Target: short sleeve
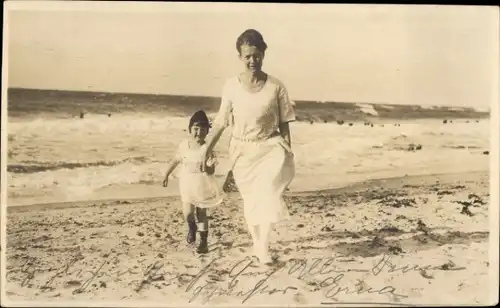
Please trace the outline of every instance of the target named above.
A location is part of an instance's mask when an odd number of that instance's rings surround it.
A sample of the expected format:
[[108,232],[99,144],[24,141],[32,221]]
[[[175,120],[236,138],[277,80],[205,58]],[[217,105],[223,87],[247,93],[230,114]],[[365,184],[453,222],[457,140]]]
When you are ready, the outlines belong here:
[[281,84],[278,89],[278,96],[279,114],[279,123],[286,123],[291,122],[296,120],[295,106],[294,102],[290,100],[288,92],[285,86]]
[[232,104],[229,93],[230,88],[228,83],[226,83],[223,89],[222,94],[220,107],[218,112],[214,120],[214,125],[221,127],[227,127],[232,126],[234,122],[232,108]]

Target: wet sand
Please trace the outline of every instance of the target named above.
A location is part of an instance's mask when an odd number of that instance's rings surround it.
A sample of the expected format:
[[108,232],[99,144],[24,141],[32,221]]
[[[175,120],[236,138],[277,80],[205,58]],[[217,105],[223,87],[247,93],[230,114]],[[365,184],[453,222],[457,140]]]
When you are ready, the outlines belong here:
[[273,255],[278,258],[271,267],[262,266],[247,256],[251,250],[251,240],[243,220],[243,210],[239,193],[230,194],[226,202],[210,212],[210,253],[198,256],[193,246],[186,244],[186,229],[177,197],[81,202],[8,207],[7,244],[7,297],[13,301],[33,300],[57,302],[83,300],[102,301],[139,300],[156,301],[162,305],[268,305],[318,305],[336,302],[356,302],[355,307],[367,302],[403,304],[477,305],[487,303],[491,291],[488,277],[489,267],[489,172],[467,172],[441,175],[428,175],[368,181],[342,188],[303,193],[290,193],[286,196],[292,216],[290,220],[279,224],[271,239]]

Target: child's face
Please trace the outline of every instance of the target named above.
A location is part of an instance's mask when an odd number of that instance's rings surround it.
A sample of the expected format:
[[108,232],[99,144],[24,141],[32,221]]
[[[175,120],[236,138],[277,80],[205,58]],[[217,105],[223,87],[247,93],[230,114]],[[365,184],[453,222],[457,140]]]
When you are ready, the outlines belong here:
[[202,141],[204,140],[208,132],[208,130],[205,126],[201,125],[198,123],[194,123],[192,127],[191,128],[191,135],[195,140]]

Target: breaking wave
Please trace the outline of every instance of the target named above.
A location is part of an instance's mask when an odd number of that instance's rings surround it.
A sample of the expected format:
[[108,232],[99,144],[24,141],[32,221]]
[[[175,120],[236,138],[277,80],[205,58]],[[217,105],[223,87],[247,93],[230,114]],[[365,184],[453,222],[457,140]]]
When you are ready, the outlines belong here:
[[68,169],[85,168],[92,167],[105,166],[109,167],[127,163],[140,164],[151,162],[159,162],[157,161],[153,161],[143,156],[128,158],[121,160],[106,161],[86,162],[45,162],[27,161],[23,161],[17,164],[9,164],[7,167],[7,171],[13,173],[22,173],[27,174],[48,171],[53,171],[63,169]]

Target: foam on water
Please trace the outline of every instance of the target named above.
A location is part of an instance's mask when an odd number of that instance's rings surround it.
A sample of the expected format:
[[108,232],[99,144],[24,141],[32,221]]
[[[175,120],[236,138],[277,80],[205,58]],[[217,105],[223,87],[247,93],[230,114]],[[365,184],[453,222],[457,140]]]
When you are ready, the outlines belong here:
[[[93,115],[84,118],[19,120],[11,121],[8,127],[8,196],[11,203],[17,198],[58,196],[62,201],[83,200],[93,195],[97,190],[115,185],[160,185],[169,159],[173,156],[180,140],[187,137],[187,118],[144,115],[117,115],[112,117]],[[489,147],[489,120],[473,121],[455,120],[453,124],[444,125],[441,121],[422,120],[409,122],[396,121],[402,126],[387,124],[368,127],[358,123],[352,126],[329,123],[323,124],[293,123],[291,127],[296,163],[296,178],[290,188],[294,190],[308,190],[341,185],[352,180],[391,174],[400,175],[422,172],[433,173],[439,170],[476,169],[487,169],[488,157],[480,154]],[[227,171],[227,148],[229,132],[225,132],[217,149],[221,163],[216,172],[222,179]],[[405,151],[410,143],[421,144],[424,149],[415,152]],[[463,161],[470,162],[464,166]]]

